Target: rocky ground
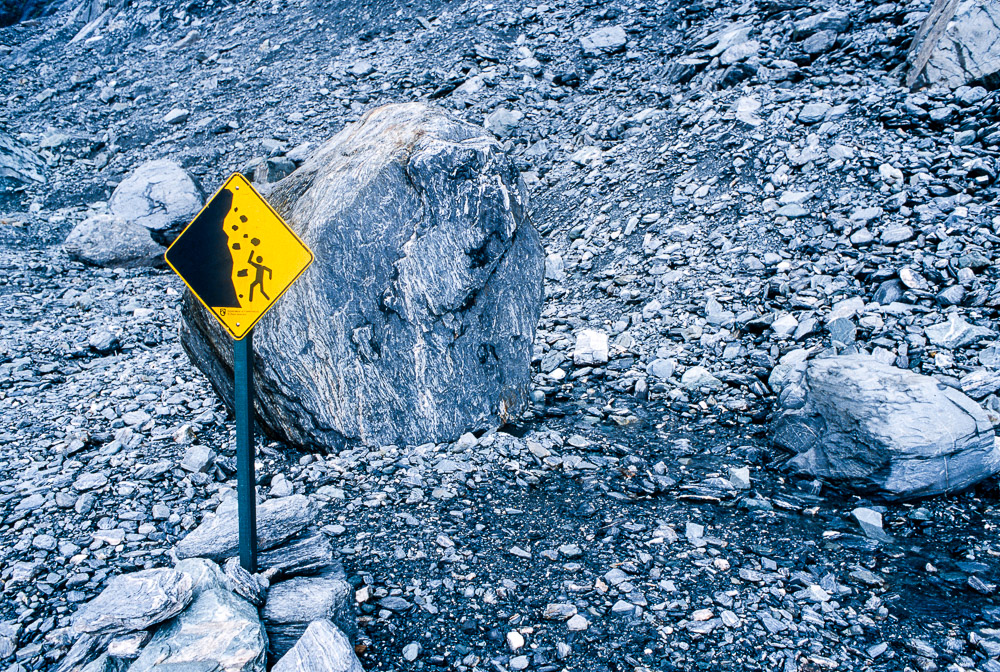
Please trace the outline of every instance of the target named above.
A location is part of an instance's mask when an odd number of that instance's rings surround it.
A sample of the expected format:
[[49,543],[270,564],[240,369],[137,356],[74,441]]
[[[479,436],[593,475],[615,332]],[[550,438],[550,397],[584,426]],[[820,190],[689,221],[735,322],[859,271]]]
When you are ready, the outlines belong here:
[[[70,260],[59,245],[74,224],[105,209],[112,189],[146,159],[173,158],[211,189],[240,168],[266,183],[292,169],[315,146],[375,105],[428,99],[501,136],[521,168],[547,252],[547,300],[536,341],[535,408],[515,426],[451,444],[360,449],[324,457],[267,441],[259,447],[260,491],[266,497],[305,493],[321,506],[320,527],[334,544],[359,601],[361,659],[367,669],[521,669],[1000,670],[1000,611],[996,606],[995,478],[970,491],[901,504],[866,499],[782,467],[788,455],[770,445],[766,431],[775,396],[767,381],[777,363],[797,350],[860,352],[966,390],[998,419],[997,385],[977,383],[997,365],[998,291],[996,287],[998,96],[984,88],[903,90],[898,66],[930,3],[677,3],[330,3],[208,2],[66,5],[0,31],[0,125],[43,160],[43,178],[3,205],[0,288],[0,664],[12,671],[53,669],[72,642],[68,618],[119,572],[169,564],[173,545],[233,492],[235,477],[229,418],[177,341],[181,281],[161,270],[95,269]],[[576,344],[587,329],[609,337],[607,364]]]

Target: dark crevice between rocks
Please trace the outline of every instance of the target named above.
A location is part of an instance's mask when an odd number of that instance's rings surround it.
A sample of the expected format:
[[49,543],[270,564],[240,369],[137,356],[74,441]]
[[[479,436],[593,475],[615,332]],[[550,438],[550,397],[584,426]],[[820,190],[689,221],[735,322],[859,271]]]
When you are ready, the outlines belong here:
[[48,3],[44,0],[0,0],[0,28],[8,27],[39,16],[43,13]]

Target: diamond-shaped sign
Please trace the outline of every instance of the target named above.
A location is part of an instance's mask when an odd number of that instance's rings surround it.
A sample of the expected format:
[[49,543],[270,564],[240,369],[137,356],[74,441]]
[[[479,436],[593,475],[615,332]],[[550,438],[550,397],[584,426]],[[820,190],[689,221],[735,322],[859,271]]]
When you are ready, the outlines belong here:
[[313,254],[263,198],[240,173],[231,176],[165,252],[166,261],[195,295],[236,340],[241,340],[264,314],[313,261]]

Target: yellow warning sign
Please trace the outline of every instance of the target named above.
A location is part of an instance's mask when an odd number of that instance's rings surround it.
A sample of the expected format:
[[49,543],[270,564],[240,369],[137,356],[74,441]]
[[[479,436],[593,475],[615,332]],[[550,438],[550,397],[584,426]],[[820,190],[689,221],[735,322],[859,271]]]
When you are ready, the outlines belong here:
[[237,340],[241,340],[264,314],[313,261],[313,254],[263,198],[241,174],[237,173],[230,177],[165,252],[166,261],[201,302]]

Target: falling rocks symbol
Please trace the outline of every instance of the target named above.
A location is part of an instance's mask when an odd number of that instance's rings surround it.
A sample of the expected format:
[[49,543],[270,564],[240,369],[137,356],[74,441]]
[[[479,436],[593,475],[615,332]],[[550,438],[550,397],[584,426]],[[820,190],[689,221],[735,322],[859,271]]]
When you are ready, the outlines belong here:
[[184,280],[192,292],[229,332],[237,340],[242,339],[270,307],[313,261],[313,255],[280,217],[240,174],[233,174],[193,221],[178,237],[166,252],[166,261]]

